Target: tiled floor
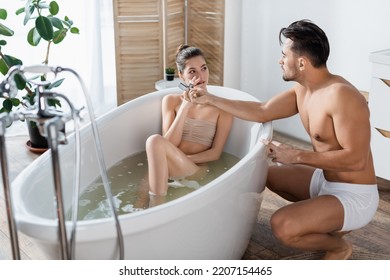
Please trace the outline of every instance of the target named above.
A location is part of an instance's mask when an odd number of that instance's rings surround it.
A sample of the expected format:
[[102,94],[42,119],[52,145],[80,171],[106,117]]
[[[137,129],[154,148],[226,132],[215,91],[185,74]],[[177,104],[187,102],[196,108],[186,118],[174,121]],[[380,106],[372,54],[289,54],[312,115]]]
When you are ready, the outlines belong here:
[[[354,245],[353,259],[390,259],[390,182],[382,179],[378,178],[381,199],[378,211],[373,220],[370,224],[362,229],[353,232],[346,236]],[[258,216],[257,222],[254,227],[252,238],[243,259],[311,259],[321,257],[315,254],[309,254],[284,247],[273,237],[269,223],[269,218],[274,211],[287,203],[287,202],[266,189],[261,209]],[[19,127],[15,126],[8,134],[6,138],[8,160],[9,164],[10,178],[12,180],[29,164],[40,155],[29,152],[25,145],[28,139],[23,127]],[[4,201],[3,189],[1,186],[0,195],[0,259],[12,259]],[[27,237],[19,233],[21,255],[22,259],[44,259],[44,255],[36,245]],[[274,139],[286,143],[305,149],[311,148],[307,143],[287,137],[282,134],[275,132]]]

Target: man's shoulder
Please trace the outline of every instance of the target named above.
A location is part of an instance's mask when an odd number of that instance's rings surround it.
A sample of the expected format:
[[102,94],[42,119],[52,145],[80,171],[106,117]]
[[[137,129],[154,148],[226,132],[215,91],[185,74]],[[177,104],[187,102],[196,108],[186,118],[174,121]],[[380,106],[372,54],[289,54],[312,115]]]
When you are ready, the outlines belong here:
[[336,109],[337,108],[343,108],[344,111],[346,107],[352,108],[362,108],[368,106],[365,98],[357,88],[347,81],[343,80],[338,81],[333,84],[328,88],[327,93],[328,101],[332,108]]
[[336,98],[349,98],[347,99],[356,98],[361,98],[361,94],[359,90],[354,86],[348,82],[337,82],[330,86],[328,92],[335,95],[333,96]]
[[329,84],[329,87],[333,89],[335,91],[345,91],[358,92],[357,88],[351,83],[341,76],[335,75],[334,77]]

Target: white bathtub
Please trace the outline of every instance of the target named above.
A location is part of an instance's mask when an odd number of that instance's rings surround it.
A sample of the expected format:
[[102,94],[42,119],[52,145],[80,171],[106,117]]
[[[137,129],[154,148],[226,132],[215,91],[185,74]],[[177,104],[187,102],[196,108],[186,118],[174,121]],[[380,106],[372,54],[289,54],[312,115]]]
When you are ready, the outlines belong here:
[[[142,211],[119,216],[125,245],[124,259],[240,259],[246,250],[261,203],[261,193],[264,189],[268,166],[265,147],[259,139],[272,139],[272,123],[261,124],[235,119],[225,151],[242,158],[235,166],[213,181],[200,189],[168,203]],[[54,191],[50,153],[46,152],[30,165],[12,182],[13,198],[18,229],[33,239],[46,253],[48,259],[59,259],[58,231],[54,203]],[[129,102],[97,119],[107,167],[111,166],[129,155],[145,150],[145,141],[150,134],[160,133],[161,119],[160,99],[168,93],[179,92],[176,87],[149,94]],[[76,238],[76,259],[118,259],[118,250],[115,227],[113,219],[98,219],[78,222]],[[98,167],[90,127],[86,126],[81,130],[82,142],[82,169],[81,188],[88,186],[98,175]],[[60,147],[61,172],[66,207],[70,206],[72,191],[74,138],[68,136],[69,143]],[[248,94],[234,89],[214,86],[209,86],[210,92],[233,99],[257,100]]]

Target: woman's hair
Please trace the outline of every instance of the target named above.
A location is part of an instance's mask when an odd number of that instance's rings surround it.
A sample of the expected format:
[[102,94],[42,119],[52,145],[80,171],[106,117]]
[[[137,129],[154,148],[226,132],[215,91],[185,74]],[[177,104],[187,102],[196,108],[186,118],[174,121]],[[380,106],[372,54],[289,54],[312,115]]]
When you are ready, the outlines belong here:
[[314,67],[318,68],[326,65],[327,60],[329,56],[330,50],[328,39],[324,31],[316,25],[309,20],[302,20],[291,23],[288,27],[280,29],[279,37],[279,41],[281,45],[283,44],[282,40],[282,36],[289,39],[293,41],[291,48],[292,51],[299,55],[304,55],[308,57]]
[[184,70],[186,65],[187,60],[188,60],[194,57],[201,56],[205,58],[204,54],[200,48],[194,47],[184,44],[183,44],[178,47],[176,54],[176,63],[179,73],[183,73]]

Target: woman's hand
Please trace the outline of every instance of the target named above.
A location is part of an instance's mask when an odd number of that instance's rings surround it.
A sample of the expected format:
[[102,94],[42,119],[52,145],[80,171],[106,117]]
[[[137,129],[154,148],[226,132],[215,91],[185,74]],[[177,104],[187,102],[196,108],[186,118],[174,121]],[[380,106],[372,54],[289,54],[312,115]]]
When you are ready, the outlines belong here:
[[191,100],[189,95],[189,91],[187,90],[182,93],[182,102],[180,108],[185,108],[190,107],[191,103]]
[[188,85],[188,89],[183,92],[182,97],[183,101],[182,105],[186,105],[187,102],[193,103],[192,102],[191,92],[194,92],[195,88],[196,90],[198,89],[196,85],[200,80],[200,78],[194,77],[189,81]]

